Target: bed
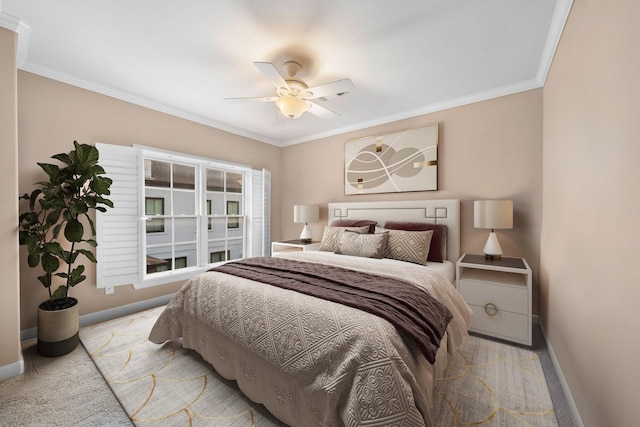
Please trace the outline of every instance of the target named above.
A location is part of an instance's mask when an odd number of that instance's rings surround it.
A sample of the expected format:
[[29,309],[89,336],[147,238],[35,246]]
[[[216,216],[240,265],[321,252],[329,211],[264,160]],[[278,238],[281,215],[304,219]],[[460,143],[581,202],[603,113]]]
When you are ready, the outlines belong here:
[[[290,426],[432,426],[431,411],[435,381],[442,375],[450,356],[463,341],[470,323],[470,310],[453,285],[453,264],[459,255],[459,200],[432,200],[425,201],[329,203],[328,221],[320,251],[288,252],[273,258],[253,258],[237,263],[232,262],[189,280],[168,304],[151,331],[149,339],[156,343],[182,338],[183,347],[195,350],[225,378],[235,380],[246,396],[263,405],[277,418]],[[400,307],[400,311],[412,311],[410,319],[436,326],[430,331],[414,331],[413,322],[395,323],[395,315],[386,316],[386,311],[376,315],[368,306],[386,305],[377,301],[359,306],[350,304],[350,297],[320,298],[306,290],[296,276],[313,273],[313,278],[302,278],[303,282],[315,283],[319,271],[338,272],[347,290],[349,295],[363,292],[369,298],[366,286],[376,281],[411,293],[407,300],[427,298],[434,310]],[[446,233],[441,248],[442,262],[412,262],[402,259],[371,257],[352,252],[361,246],[346,244],[350,239],[383,240],[404,245],[414,237],[434,236],[434,232],[411,229],[426,223],[436,224]],[[363,232],[362,220],[375,223]],[[326,249],[341,241],[336,252]],[[358,281],[361,290],[351,290]]]

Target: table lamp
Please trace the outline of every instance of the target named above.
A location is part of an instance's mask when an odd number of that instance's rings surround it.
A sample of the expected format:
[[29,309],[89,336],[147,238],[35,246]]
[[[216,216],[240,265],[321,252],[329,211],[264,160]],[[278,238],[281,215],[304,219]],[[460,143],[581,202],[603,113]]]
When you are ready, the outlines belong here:
[[319,205],[294,205],[294,223],[306,223],[300,235],[300,241],[303,243],[311,243],[312,239],[312,235],[310,231],[307,226],[307,223],[312,222],[318,222],[319,218]]
[[492,229],[483,250],[486,258],[493,260],[499,260],[502,255],[502,250],[494,230],[497,229],[509,229],[513,228],[513,200],[480,200],[474,202],[474,228]]

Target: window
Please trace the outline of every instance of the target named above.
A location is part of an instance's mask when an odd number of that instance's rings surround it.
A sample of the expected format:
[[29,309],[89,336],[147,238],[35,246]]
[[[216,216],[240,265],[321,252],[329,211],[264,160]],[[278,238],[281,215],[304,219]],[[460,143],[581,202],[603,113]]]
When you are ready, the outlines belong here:
[[175,269],[186,268],[187,266],[187,258],[185,257],[179,257],[174,259],[174,267]]
[[185,279],[205,270],[213,263],[251,256],[269,255],[269,211],[270,175],[268,171],[253,170],[248,166],[233,164],[145,147],[128,147],[96,144],[100,152],[100,161],[108,176],[114,180],[111,197],[116,207],[97,215],[98,263],[98,286],[109,289],[120,284],[131,284],[138,288]]
[[164,271],[169,271],[171,264],[171,260],[161,259],[147,256],[147,274],[149,274]]
[[[227,201],[227,206],[226,213],[228,216],[235,215],[240,215],[239,208],[239,203],[236,201]],[[239,228],[239,218],[235,217],[227,217],[227,228]]]
[[[164,198],[145,197],[145,215],[149,216],[158,215],[164,215]],[[165,232],[164,225],[164,219],[158,218],[150,218],[146,224],[146,233]]]
[[225,261],[230,258],[230,251],[218,251],[210,253],[210,263],[214,263],[218,262]]
[[[189,163],[170,157],[160,156],[150,152],[144,156],[144,197],[148,205],[152,202],[157,206],[162,206],[162,211],[153,213],[162,215],[162,219],[151,218],[148,213],[148,209],[145,210],[146,230],[144,251],[147,264],[146,273],[150,275],[178,268],[172,260],[177,259],[185,260],[182,268],[193,267],[203,264],[199,262],[198,247],[200,239],[198,225],[201,215],[198,208],[199,198],[197,176],[199,167],[198,163]],[[157,259],[168,260],[168,268],[154,268]],[[162,222],[162,233],[158,233],[154,224],[158,221]]]
[[[172,259],[160,259],[149,256],[147,256],[147,274],[156,273],[158,272],[167,271],[172,269]],[[173,269],[185,268],[187,265],[187,257],[178,257],[173,260]]]

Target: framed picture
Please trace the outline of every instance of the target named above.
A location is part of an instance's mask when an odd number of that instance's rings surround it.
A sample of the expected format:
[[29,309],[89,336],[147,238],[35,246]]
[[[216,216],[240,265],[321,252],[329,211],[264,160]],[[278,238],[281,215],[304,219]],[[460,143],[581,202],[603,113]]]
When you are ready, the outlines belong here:
[[345,195],[437,190],[437,168],[438,122],[424,127],[410,129],[398,132],[368,137],[347,141],[345,145]]

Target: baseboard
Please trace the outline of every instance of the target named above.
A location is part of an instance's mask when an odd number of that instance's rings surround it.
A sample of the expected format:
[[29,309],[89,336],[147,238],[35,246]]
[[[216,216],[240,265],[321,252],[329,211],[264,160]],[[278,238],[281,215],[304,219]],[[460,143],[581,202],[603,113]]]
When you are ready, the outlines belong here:
[[584,427],[583,423],[568,384],[560,366],[559,362],[554,352],[546,331],[542,323],[539,324],[552,362],[565,397],[573,423],[575,427]]
[[24,362],[22,358],[22,352],[19,360],[8,365],[0,366],[0,381],[3,381],[15,377],[24,373]]
[[[116,307],[80,316],[79,323],[81,327],[113,319],[162,305],[167,304],[174,294],[170,294]],[[37,329],[36,327],[21,331],[21,341],[26,341],[37,337]]]

